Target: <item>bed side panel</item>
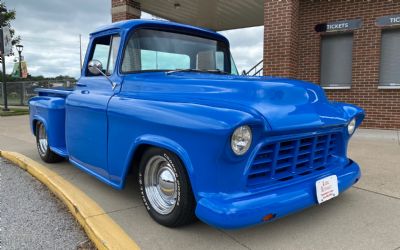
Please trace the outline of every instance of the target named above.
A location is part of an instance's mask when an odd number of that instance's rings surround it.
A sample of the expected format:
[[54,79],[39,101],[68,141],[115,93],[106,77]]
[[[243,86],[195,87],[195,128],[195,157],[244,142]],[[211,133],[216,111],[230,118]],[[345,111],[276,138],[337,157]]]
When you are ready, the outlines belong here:
[[65,98],[61,97],[43,96],[32,97],[29,102],[30,114],[30,123],[33,135],[35,132],[35,125],[39,120],[45,124],[47,130],[49,145],[50,147],[54,147],[60,149],[66,149],[65,138]]

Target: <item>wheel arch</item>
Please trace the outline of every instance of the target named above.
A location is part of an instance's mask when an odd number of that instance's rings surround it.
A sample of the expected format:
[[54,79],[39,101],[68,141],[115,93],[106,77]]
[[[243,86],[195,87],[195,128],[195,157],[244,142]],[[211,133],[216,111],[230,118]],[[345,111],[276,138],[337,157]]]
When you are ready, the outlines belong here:
[[138,171],[138,167],[141,157],[147,148],[156,147],[168,150],[176,154],[182,163],[188,175],[190,183],[193,189],[193,185],[195,178],[194,170],[189,155],[185,149],[176,142],[175,141],[165,137],[157,135],[151,135],[147,134],[142,136],[138,138],[133,142],[128,155],[125,165],[125,170],[123,173],[122,179],[123,181],[121,187],[124,187],[128,173],[131,171]]
[[38,123],[39,122],[43,123],[45,127],[47,133],[48,128],[47,123],[42,117],[36,115],[32,118],[31,125],[32,131],[35,137],[36,135],[36,127]]

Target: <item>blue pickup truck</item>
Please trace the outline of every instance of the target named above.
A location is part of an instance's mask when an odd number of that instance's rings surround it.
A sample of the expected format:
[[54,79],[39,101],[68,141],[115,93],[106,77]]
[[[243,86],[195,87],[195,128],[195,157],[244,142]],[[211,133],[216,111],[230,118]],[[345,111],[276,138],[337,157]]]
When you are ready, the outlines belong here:
[[92,32],[80,79],[73,89],[37,89],[38,95],[30,100],[30,125],[36,138],[38,152],[43,161],[50,163],[68,159],[72,164],[116,189],[123,189],[128,174],[136,174],[145,207],[152,218],[164,226],[175,227],[190,223],[197,218],[213,226],[224,228],[238,228],[270,221],[336,197],[360,179],[360,167],[346,155],[349,140],[364,118],[364,111],[354,105],[330,102],[318,85],[293,79],[239,76],[230,52],[228,39],[210,30],[165,21],[132,20],[112,24]]

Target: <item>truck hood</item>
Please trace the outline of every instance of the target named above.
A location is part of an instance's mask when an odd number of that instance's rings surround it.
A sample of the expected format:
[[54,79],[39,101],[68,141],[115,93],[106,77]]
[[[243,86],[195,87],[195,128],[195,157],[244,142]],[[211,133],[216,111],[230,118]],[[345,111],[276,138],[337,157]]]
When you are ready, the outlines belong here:
[[156,73],[143,73],[127,76],[122,88],[123,92],[128,91],[144,98],[180,102],[188,102],[220,107],[233,108],[251,113],[259,116],[267,122],[272,130],[281,130],[304,129],[315,127],[345,125],[349,118],[342,106],[330,103],[327,99],[322,89],[317,85],[299,80],[267,77],[253,77],[213,74],[178,72],[167,75],[164,71]]

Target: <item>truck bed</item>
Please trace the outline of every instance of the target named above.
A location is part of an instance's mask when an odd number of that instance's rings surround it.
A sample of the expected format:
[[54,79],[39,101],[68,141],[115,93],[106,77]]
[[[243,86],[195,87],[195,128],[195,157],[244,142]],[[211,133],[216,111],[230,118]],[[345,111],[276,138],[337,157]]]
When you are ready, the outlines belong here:
[[36,88],[34,91],[38,93],[38,96],[46,96],[61,97],[65,97],[71,93],[74,89],[75,88],[65,88],[62,87],[58,88]]

